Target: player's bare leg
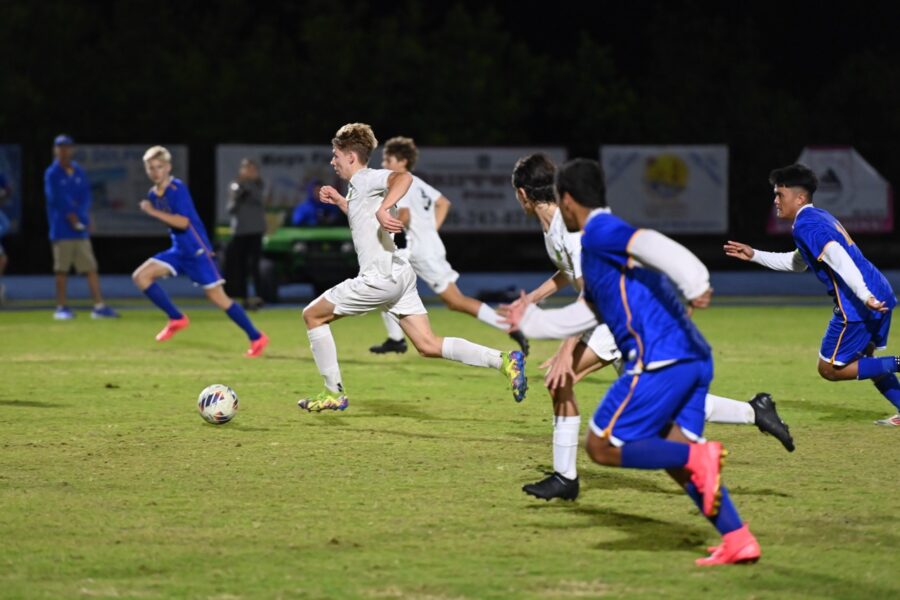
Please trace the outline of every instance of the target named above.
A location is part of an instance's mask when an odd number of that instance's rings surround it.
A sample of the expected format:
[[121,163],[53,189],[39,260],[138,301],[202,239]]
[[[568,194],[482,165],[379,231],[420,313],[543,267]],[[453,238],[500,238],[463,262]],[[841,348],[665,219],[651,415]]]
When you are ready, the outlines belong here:
[[298,401],[298,407],[311,412],[319,412],[323,410],[344,410],[348,405],[348,399],[344,392],[338,360],[336,347],[329,324],[341,317],[334,313],[336,306],[322,296],[312,304],[306,307],[302,314],[307,330],[314,361],[325,382],[325,389],[318,394],[305,397]]
[[[481,301],[463,294],[455,283],[451,282],[444,291],[438,294],[447,307],[451,310],[468,314],[491,326],[504,331],[508,331],[508,326],[491,306]],[[527,356],[529,352],[529,344],[527,338],[519,331],[509,333],[510,337],[519,345],[523,353]]]

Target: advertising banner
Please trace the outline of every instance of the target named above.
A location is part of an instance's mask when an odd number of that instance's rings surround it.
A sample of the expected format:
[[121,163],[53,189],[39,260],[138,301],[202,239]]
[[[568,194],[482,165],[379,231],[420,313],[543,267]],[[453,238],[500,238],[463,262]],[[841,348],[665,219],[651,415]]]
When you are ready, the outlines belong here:
[[636,226],[656,229],[665,233],[702,234],[725,233],[728,228],[728,147],[723,145],[704,146],[602,146],[600,150],[601,159],[607,179],[607,200],[614,213]]
[[0,144],[0,238],[7,234],[19,232],[21,224],[22,206],[21,183],[22,152],[20,145],[10,144]]

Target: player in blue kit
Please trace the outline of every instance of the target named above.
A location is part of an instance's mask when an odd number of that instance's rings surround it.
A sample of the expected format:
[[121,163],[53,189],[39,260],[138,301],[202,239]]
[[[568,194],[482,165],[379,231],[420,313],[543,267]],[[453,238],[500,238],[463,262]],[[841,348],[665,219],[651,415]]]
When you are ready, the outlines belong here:
[[189,318],[176,308],[162,288],[156,283],[157,279],[184,273],[197,285],[202,286],[208,299],[225,312],[247,335],[251,343],[246,357],[260,356],[268,343],[268,337],[255,328],[242,307],[227,296],[223,288],[224,280],[219,274],[204,226],[197,213],[188,188],[183,182],[171,175],[171,153],[163,146],[154,146],[147,150],[143,157],[146,173],[154,185],[149,192],[148,197],[140,202],[141,210],[169,226],[173,245],[170,249],[159,253],[144,262],[132,275],[135,284],[153,303],[168,315],[170,321],[156,336],[157,341],[164,341],[189,325]]
[[830,381],[871,379],[878,390],[899,412],[875,423],[883,425],[900,426],[900,384],[895,374],[900,368],[900,356],[874,357],[874,351],[886,347],[892,311],[898,302],[885,276],[866,258],[838,220],[828,212],[812,205],[818,182],[815,173],[804,165],[796,164],[772,171],[768,182],[774,186],[776,217],[794,222],[792,228],[796,251],[781,253],[759,251],[742,242],[730,241],[724,245],[725,253],[729,256],[781,271],[805,271],[808,267],[825,286],[835,305],[820,348],[818,364],[818,374]]
[[604,175],[599,162],[578,158],[563,165],[555,176],[558,204],[568,231],[582,231],[582,272],[586,300],[609,327],[626,364],[623,374],[609,389],[590,422],[586,451],[597,464],[638,469],[665,469],[685,490],[724,538],[709,557],[696,560],[697,565],[714,565],[756,561],[761,555],[759,544],[740,518],[719,475],[725,451],[720,442],[702,440],[705,397],[714,374],[711,349],[690,318],[680,297],[687,298],[693,308],[706,308],[711,296],[707,270],[690,251],[654,230],[637,229],[612,214],[606,205]]

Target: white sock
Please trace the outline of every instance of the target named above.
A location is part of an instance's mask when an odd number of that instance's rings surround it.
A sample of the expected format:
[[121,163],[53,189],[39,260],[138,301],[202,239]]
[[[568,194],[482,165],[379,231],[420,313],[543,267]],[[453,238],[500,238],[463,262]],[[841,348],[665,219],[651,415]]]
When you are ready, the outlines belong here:
[[490,307],[487,303],[482,303],[478,310],[477,319],[487,324],[499,329],[506,330],[510,325],[501,322],[501,318],[494,309]]
[[330,326],[326,324],[315,328],[308,331],[308,336],[315,363],[320,373],[324,378],[326,388],[333,392],[343,392],[340,371],[337,359],[336,345],[330,330]]
[[384,311],[381,314],[389,339],[396,341],[404,341],[404,334],[399,322],[399,318],[390,312]]
[[581,417],[577,416],[562,416],[554,418],[553,441],[553,467],[556,472],[569,479],[577,478],[576,458],[577,460]]
[[502,355],[501,351],[493,349],[473,343],[461,338],[449,337],[445,337],[443,341],[441,352],[443,358],[463,363],[471,366],[486,367],[499,369],[502,364]]
[[751,405],[747,402],[740,401],[711,394],[707,394],[705,402],[705,411],[706,421],[718,423],[737,424],[755,424],[755,413]]

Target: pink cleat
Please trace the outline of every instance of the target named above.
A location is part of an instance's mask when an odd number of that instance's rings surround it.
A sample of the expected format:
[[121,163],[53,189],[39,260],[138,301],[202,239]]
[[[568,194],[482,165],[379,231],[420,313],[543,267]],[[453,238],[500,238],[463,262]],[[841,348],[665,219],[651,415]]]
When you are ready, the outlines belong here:
[[188,327],[190,322],[186,314],[179,319],[170,319],[167,324],[156,336],[156,341],[161,342],[167,340],[173,336],[177,332]]
[[249,358],[257,357],[261,355],[269,342],[269,338],[264,333],[260,332],[261,334],[258,339],[251,341],[251,345],[244,355]]
[[726,564],[756,563],[761,555],[761,549],[756,539],[749,530],[748,525],[744,524],[741,528],[724,535],[722,545],[711,547],[712,553],[709,557],[695,560],[695,564],[699,566],[710,566]]
[[714,517],[718,512],[721,499],[720,482],[721,469],[724,463],[724,457],[728,454],[720,442],[706,442],[691,445],[687,468],[692,474],[691,479],[702,496],[703,514],[708,517]]

